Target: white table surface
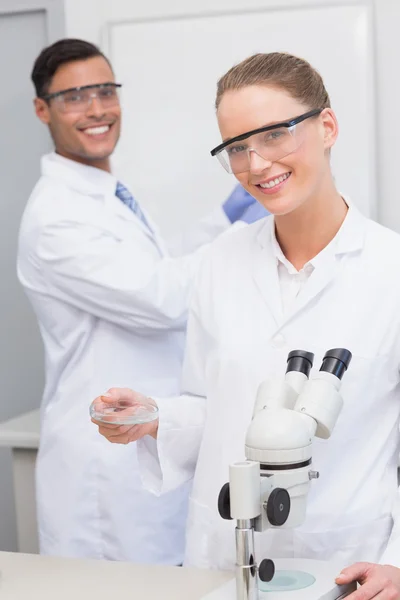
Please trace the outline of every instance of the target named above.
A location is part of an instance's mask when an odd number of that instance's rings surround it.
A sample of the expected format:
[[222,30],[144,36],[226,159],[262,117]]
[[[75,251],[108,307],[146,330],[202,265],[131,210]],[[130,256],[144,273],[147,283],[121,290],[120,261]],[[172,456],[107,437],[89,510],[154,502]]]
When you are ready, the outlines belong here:
[[152,566],[144,566],[127,563],[48,557],[36,555],[0,552],[0,600],[142,600],[200,600],[202,596],[208,593],[232,577],[231,573],[174,567]]
[[0,446],[4,447],[37,449],[39,447],[40,433],[40,421],[39,410],[35,410],[4,422],[0,424]]

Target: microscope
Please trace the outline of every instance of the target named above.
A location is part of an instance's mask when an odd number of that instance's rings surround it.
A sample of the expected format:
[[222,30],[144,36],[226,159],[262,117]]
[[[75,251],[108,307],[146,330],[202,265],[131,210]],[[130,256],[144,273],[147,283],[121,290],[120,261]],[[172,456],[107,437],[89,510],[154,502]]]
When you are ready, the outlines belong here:
[[324,561],[305,559],[264,559],[258,564],[255,555],[254,532],[262,532],[270,528],[294,528],[302,524],[305,518],[307,494],[312,480],[320,476],[312,467],[312,441],[315,436],[326,440],[330,437],[344,403],[339,392],[341,381],[351,361],[351,352],[338,347],[325,353],[319,372],[310,378],[314,354],[301,350],[291,351],[288,356],[285,378],[265,380],[258,388],[252,419],[245,438],[245,460],[229,465],[229,481],[221,489],[218,500],[218,510],[222,519],[236,519],[236,578],[207,596],[203,600],[287,600],[340,600],[356,589],[356,584],[336,585],[334,581],[341,568]]

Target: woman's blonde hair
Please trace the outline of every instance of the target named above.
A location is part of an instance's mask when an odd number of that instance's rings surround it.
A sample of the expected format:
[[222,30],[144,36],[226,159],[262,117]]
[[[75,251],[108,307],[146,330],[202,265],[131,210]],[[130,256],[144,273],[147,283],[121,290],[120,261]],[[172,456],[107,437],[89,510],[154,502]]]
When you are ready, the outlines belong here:
[[219,79],[217,86],[216,107],[217,110],[223,95],[226,91],[239,89],[253,85],[268,85],[280,88],[286,91],[294,98],[311,109],[330,107],[330,99],[323,82],[321,75],[305,60],[287,53],[274,52],[265,54],[256,54],[246,59],[233,67]]

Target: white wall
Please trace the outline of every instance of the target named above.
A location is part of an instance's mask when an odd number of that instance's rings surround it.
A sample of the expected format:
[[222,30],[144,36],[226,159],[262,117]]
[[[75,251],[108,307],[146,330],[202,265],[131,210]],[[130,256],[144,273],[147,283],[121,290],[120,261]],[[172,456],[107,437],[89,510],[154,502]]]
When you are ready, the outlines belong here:
[[[209,161],[208,151],[219,139],[211,106],[216,77],[234,62],[255,51],[286,50],[303,55],[321,70],[340,120],[341,136],[333,157],[334,171],[342,190],[350,194],[361,208],[387,225],[400,231],[400,204],[397,200],[397,170],[400,159],[400,146],[392,132],[400,81],[391,65],[394,56],[400,56],[400,39],[397,30],[400,19],[400,3],[396,0],[204,0],[149,0],[142,2],[127,0],[66,0],[67,35],[80,36],[100,44],[114,63],[117,76],[125,80],[123,135],[115,156],[116,167],[143,203],[152,213],[167,233],[193,220],[224,197],[235,183]],[[176,134],[173,150],[178,147],[178,142],[186,144],[187,152],[157,167],[154,150],[157,138],[164,140],[175,128]],[[163,84],[157,111],[157,76]],[[183,81],[178,78],[182,67],[186,68]]]
[[[34,116],[32,100],[33,92],[30,75],[34,59],[43,47],[63,35],[64,31],[62,0],[0,0],[0,55],[8,58],[0,60],[0,78],[5,83],[0,99],[0,113],[2,117],[2,135],[0,139],[0,178],[2,189],[0,200],[0,220],[2,227],[0,247],[1,299],[0,324],[0,382],[2,393],[0,408],[0,421],[7,420],[39,406],[43,390],[44,371],[42,343],[33,311],[17,279],[16,266],[17,238],[21,216],[30,193],[40,174],[40,156],[49,150],[51,145],[48,133]],[[16,550],[16,539],[10,454],[7,450],[0,448],[0,550]]]
[[377,42],[375,52],[375,59],[377,66],[377,101],[376,108],[379,119],[379,125],[377,129],[377,168],[380,175],[379,180],[380,203],[379,208],[379,219],[383,224],[400,232],[400,193],[398,179],[400,164],[400,147],[397,124],[400,107],[400,76],[396,65],[400,52],[400,38],[399,34],[400,18],[400,0],[376,0],[375,15],[375,29]]
[[101,45],[101,31],[110,17],[112,10],[112,1],[106,0],[63,0],[65,9],[65,19],[66,35],[69,37],[75,37],[84,39],[98,45]]

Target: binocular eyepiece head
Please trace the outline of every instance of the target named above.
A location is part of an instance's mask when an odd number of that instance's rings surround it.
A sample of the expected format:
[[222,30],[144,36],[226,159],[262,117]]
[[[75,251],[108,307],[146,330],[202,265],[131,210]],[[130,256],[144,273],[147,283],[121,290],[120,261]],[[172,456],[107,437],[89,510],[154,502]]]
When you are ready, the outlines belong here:
[[[352,357],[351,351],[343,348],[337,348],[326,351],[319,371],[327,372],[332,374],[341,380],[349,365]],[[304,373],[308,378],[312,367],[314,359],[314,354],[303,350],[292,350],[288,356],[286,373],[295,371]]]

